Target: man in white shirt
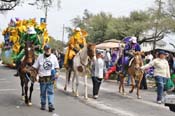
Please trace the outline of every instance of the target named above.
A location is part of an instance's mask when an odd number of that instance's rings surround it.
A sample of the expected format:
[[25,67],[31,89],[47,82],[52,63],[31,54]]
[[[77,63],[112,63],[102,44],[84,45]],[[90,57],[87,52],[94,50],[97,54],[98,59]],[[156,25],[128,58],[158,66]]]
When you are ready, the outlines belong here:
[[103,79],[104,64],[104,60],[103,62],[101,51],[97,51],[97,57],[96,55],[97,58],[94,63],[95,67],[95,73],[93,77],[92,76],[93,88],[93,96],[96,100],[98,98],[98,94],[102,79]]
[[34,68],[38,70],[39,79],[40,87],[40,92],[41,106],[41,110],[45,110],[46,104],[46,97],[48,97],[48,102],[49,112],[51,112],[55,109],[53,105],[54,105],[54,79],[58,77],[58,72],[59,66],[58,61],[55,55],[51,53],[51,47],[49,45],[45,45],[44,48],[44,54],[39,55],[39,56],[35,62],[33,66]]

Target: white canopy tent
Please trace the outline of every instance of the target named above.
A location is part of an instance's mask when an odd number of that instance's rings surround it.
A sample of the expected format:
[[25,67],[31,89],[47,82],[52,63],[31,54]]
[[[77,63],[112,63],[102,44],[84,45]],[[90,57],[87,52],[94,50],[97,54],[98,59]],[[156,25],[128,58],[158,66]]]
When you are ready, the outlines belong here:
[[113,39],[109,40],[107,40],[104,42],[96,45],[96,48],[101,49],[114,48],[120,47],[124,46],[124,43],[119,40]]

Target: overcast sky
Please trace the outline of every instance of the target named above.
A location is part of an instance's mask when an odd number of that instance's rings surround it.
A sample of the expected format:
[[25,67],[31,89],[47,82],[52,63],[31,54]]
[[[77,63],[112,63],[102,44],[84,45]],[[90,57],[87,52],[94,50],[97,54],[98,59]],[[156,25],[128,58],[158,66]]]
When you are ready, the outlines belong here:
[[[57,39],[62,40],[63,24],[65,24],[65,26],[71,26],[71,19],[72,19],[77,16],[82,16],[84,9],[88,9],[90,12],[95,14],[100,12],[103,11],[111,14],[116,17],[123,16],[128,16],[131,11],[138,10],[143,10],[148,9],[148,8],[153,6],[154,2],[154,0],[61,0],[61,9],[57,10],[56,8],[52,9],[49,9],[48,14],[48,28],[49,34]],[[0,32],[7,26],[11,18],[17,17],[21,19],[23,19],[36,18],[39,23],[40,18],[45,16],[44,15],[44,10],[41,10],[37,9],[33,6],[26,4],[21,5],[23,6],[19,6],[14,9],[16,10],[10,11],[5,15],[0,14]],[[67,34],[65,34],[64,39],[64,41],[67,41]],[[3,41],[3,38],[0,34],[0,41]]]

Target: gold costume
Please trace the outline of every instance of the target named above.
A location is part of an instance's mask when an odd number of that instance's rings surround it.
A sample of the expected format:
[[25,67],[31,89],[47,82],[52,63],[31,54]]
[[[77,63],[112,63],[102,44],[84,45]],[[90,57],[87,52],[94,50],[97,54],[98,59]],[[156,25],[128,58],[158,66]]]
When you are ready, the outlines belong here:
[[86,31],[79,29],[75,29],[73,34],[70,38],[69,42],[68,43],[68,48],[67,48],[64,60],[64,65],[67,69],[68,65],[68,60],[72,60],[73,58],[79,50],[83,48],[86,44],[86,39],[84,38],[88,36],[86,35],[88,35]]

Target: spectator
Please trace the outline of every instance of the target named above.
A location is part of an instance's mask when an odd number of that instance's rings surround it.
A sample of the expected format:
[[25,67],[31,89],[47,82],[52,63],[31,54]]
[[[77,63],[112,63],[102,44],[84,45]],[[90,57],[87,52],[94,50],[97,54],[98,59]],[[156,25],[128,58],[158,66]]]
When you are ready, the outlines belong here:
[[111,59],[112,65],[116,65],[115,64],[117,57],[117,52],[114,47],[112,50],[111,56],[112,58]]
[[39,56],[35,62],[33,66],[34,68],[38,70],[39,77],[40,89],[40,94],[41,106],[41,110],[45,110],[46,106],[46,97],[48,97],[48,104],[49,112],[53,112],[51,111],[55,110],[54,105],[54,84],[55,76],[57,79],[58,75],[58,70],[59,68],[58,61],[55,55],[51,53],[51,49],[49,45],[45,45],[44,48],[44,54],[39,55]]
[[64,54],[65,53],[61,52],[59,54],[59,63],[60,69],[63,68],[64,60]]
[[105,64],[105,65],[107,69],[110,67],[111,63],[111,56],[109,51],[111,50],[107,49],[106,50],[104,58]]
[[104,65],[104,60],[103,62],[101,51],[97,51],[97,57],[96,55],[97,58],[94,62],[93,66],[92,64],[92,70],[94,67],[95,71],[96,72],[91,72],[95,75],[92,76],[93,88],[93,95],[94,99],[97,99],[98,97],[99,89],[101,84],[102,78],[103,80]]
[[151,52],[148,52],[146,56],[145,57],[146,63],[148,63],[153,60],[153,54],[152,56]]
[[157,103],[160,104],[162,103],[163,92],[164,90],[164,86],[167,81],[170,77],[170,70],[168,62],[166,59],[167,52],[166,54],[166,52],[161,50],[161,51],[158,52],[158,57],[152,61],[148,64],[145,64],[147,65],[141,67],[142,70],[143,68],[143,70],[148,68],[154,66],[154,74],[157,86]]

